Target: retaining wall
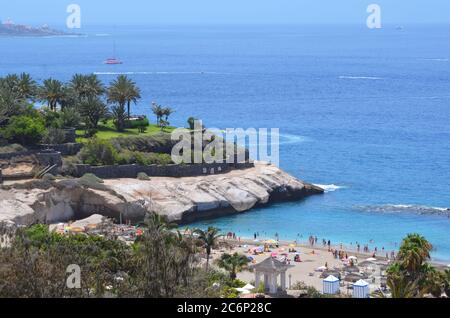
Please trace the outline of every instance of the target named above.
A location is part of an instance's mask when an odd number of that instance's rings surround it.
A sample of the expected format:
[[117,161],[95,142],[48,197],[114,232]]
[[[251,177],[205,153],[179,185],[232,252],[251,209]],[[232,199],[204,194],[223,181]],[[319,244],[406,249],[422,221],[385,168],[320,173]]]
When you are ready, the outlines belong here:
[[142,165],[126,165],[104,166],[76,165],[76,177],[80,177],[86,173],[91,173],[96,175],[97,177],[105,179],[118,178],[136,178],[138,173],[143,172],[149,176],[172,177],[180,177],[199,176],[204,175],[226,173],[233,169],[243,169],[253,167],[253,163],[230,164],[224,163],[214,163],[210,164],[177,165],[176,164],[163,166],[155,165],[150,165],[146,166]]

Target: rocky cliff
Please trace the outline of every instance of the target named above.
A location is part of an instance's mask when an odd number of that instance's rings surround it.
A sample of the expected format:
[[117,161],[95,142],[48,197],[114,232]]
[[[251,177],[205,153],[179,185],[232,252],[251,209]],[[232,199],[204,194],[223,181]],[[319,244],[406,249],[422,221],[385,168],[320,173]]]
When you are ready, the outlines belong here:
[[199,219],[216,217],[227,214],[244,212],[254,207],[277,201],[299,200],[310,195],[323,193],[323,189],[299,180],[272,165],[260,163],[251,168],[231,171],[225,174],[180,178],[154,177],[147,181],[132,179],[110,179],[98,184],[86,184],[76,179],[52,182],[50,187],[41,189],[33,188],[29,191],[24,187],[14,187],[7,190],[0,190],[0,220],[9,220],[23,224],[29,224],[34,222],[51,223],[80,219],[96,214],[134,222],[142,220],[146,212],[154,212],[165,216],[169,221],[179,223],[188,223]]

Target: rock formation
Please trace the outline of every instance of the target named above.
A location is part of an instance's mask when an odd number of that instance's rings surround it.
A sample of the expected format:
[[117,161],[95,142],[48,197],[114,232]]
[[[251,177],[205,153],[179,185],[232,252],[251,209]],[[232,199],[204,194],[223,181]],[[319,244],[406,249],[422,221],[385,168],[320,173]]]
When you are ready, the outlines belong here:
[[0,190],[0,220],[9,220],[23,224],[29,224],[34,222],[51,223],[82,219],[97,214],[133,222],[141,221],[147,212],[154,212],[164,216],[171,222],[186,223],[205,218],[210,218],[233,213],[241,213],[254,207],[277,201],[299,200],[310,195],[323,193],[323,189],[301,181],[272,165],[260,163],[252,168],[232,171],[224,174],[180,178],[152,177],[148,180],[128,179],[110,179],[96,185],[85,184],[77,179],[54,182],[46,189],[33,188],[29,190],[14,187],[8,190]]

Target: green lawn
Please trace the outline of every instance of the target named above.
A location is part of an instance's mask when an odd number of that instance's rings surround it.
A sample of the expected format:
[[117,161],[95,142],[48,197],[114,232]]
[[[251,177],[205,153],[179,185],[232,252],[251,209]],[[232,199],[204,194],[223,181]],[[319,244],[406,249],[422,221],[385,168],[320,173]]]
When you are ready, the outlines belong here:
[[[108,121],[105,126],[103,123],[99,123],[98,132],[96,135],[96,137],[103,140],[107,140],[112,138],[121,137],[145,136],[157,134],[161,132],[161,128],[156,125],[151,124],[147,128],[146,132],[140,134],[137,128],[124,129],[126,130],[122,132],[119,132],[116,130],[112,121]],[[85,131],[83,129],[79,129],[76,131],[77,137],[76,141],[82,143],[88,140],[84,136]],[[162,131],[169,133],[173,131],[176,127],[167,127]]]

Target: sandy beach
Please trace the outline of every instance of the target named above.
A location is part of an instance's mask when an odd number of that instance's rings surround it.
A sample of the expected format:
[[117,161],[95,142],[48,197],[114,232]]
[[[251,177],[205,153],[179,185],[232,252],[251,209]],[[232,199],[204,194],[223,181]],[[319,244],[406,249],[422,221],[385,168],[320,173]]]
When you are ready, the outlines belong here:
[[[240,240],[226,239],[221,239],[220,242],[226,242],[229,248],[223,247],[220,249],[213,250],[212,259],[215,260],[225,253],[238,253],[254,258],[250,264],[257,264],[276,253],[277,260],[284,261],[287,257],[288,263],[293,266],[288,270],[286,278],[288,291],[295,283],[304,282],[306,285],[315,287],[317,290],[322,291],[323,285],[323,270],[317,270],[321,267],[327,266],[329,271],[336,271],[341,273],[344,279],[346,270],[345,260],[336,259],[326,246],[324,247],[320,242],[313,247],[306,244],[286,241],[279,241],[277,245],[273,244],[267,252],[256,255],[251,251],[256,247],[264,245],[265,239],[254,240],[241,238]],[[370,290],[375,291],[380,287],[381,281],[381,277],[384,276],[384,272],[380,270],[379,266],[385,266],[389,261],[384,257],[376,257],[376,261],[374,261],[372,266],[357,267],[359,272],[363,273],[367,277],[366,281],[370,284]],[[357,257],[356,264],[364,262],[372,256],[373,252],[367,253],[358,252],[343,248],[344,253],[349,257]],[[245,282],[254,284],[255,277],[253,272],[246,270],[238,273],[237,278]],[[352,284],[351,282],[341,281],[341,293],[352,293],[349,288]],[[298,252],[301,262],[294,262],[294,257]],[[340,246],[330,246],[330,249],[340,249]],[[297,252],[288,252],[292,248]]]

